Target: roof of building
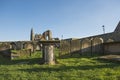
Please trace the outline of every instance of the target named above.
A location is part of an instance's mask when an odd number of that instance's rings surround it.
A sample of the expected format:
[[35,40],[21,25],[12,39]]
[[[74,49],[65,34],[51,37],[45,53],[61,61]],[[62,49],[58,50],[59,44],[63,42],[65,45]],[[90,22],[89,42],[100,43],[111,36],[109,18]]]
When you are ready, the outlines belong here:
[[115,30],[113,31],[116,32],[120,32],[120,20]]

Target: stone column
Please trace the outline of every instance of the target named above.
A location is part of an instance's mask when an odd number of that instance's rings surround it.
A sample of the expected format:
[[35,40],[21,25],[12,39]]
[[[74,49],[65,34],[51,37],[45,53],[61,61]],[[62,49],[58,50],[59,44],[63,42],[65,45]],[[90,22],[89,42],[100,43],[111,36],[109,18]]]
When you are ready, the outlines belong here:
[[54,54],[53,50],[54,52],[54,48],[53,45],[45,45],[44,50],[44,63],[46,64],[50,64],[51,65],[55,64]]
[[55,63],[54,51],[54,47],[55,43],[60,43],[60,41],[54,41],[50,40],[52,41],[48,40],[50,41],[39,41],[40,44],[42,44],[42,55],[43,53],[42,58],[42,63],[47,64],[54,65]]

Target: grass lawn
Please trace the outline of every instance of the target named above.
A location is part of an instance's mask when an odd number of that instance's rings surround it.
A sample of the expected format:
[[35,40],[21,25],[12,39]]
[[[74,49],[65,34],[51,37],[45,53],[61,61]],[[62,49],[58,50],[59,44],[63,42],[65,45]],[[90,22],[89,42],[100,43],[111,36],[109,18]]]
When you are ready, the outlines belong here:
[[23,58],[19,59],[17,59],[10,61],[5,59],[0,56],[0,80],[120,80],[120,65],[119,63],[106,61],[97,60],[97,58],[96,56],[92,57],[82,56],[76,54],[71,57],[59,58],[57,60],[58,63],[55,65],[41,65],[39,64],[40,60],[40,53],[36,53],[32,55],[32,57]]

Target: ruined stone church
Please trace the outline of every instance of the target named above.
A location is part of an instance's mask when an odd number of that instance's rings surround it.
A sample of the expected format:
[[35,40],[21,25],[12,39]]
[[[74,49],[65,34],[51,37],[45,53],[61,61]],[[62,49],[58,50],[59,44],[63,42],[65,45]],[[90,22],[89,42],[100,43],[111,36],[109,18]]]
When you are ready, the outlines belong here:
[[34,34],[33,27],[31,30],[30,37],[30,41],[34,41],[47,40],[52,40],[52,32],[49,30],[46,31],[42,34]]
[[[0,42],[0,55],[5,55],[3,56],[11,57],[12,55],[15,56],[20,56],[26,54],[24,55],[29,55],[34,52],[38,50],[41,50],[41,43],[39,41],[51,40],[55,38],[52,38],[52,32],[49,30],[46,31],[42,34],[34,34],[33,28],[32,30],[31,28],[30,37],[30,41],[14,41]],[[18,54],[19,55],[16,55],[12,53],[11,54],[11,50],[17,50]]]

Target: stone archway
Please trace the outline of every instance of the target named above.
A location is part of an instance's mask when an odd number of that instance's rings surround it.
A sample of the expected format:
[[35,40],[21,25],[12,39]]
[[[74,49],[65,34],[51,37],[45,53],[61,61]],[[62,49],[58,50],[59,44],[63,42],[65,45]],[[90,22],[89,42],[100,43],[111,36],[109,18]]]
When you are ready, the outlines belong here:
[[114,42],[114,40],[112,39],[108,39],[107,42]]
[[41,45],[37,44],[35,47],[35,50],[39,51],[40,49],[41,51]]
[[103,53],[103,42],[104,42],[102,38],[99,38],[97,37],[93,39],[92,42],[92,53]]
[[52,40],[52,32],[49,30],[45,31],[42,35],[42,38],[44,38],[44,40]]
[[30,52],[34,52],[34,45],[30,43],[25,43],[24,45],[24,49],[28,49],[32,51]]
[[87,39],[83,39],[82,42],[81,46],[81,50],[82,54],[89,53],[90,55],[91,49],[91,40]]
[[13,42],[9,45],[11,45],[11,49],[13,50],[17,50],[17,46],[15,42]]

